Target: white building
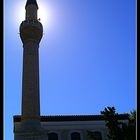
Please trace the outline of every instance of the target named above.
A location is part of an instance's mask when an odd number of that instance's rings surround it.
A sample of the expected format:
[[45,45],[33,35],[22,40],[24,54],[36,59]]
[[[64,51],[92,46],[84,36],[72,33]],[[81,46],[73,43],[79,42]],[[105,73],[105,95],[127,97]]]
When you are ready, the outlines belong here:
[[[71,116],[41,116],[41,125],[45,130],[46,132],[46,136],[43,138],[46,140],[90,140],[90,139],[87,134],[87,130],[89,130],[95,132],[98,136],[98,140],[106,140],[107,138],[107,129],[105,125],[106,123],[103,116],[101,115],[73,115]],[[21,116],[14,116],[14,131],[15,135],[17,130],[18,132],[19,125],[20,127]],[[126,114],[121,114],[117,116],[118,120],[123,122],[128,123],[128,115]]]

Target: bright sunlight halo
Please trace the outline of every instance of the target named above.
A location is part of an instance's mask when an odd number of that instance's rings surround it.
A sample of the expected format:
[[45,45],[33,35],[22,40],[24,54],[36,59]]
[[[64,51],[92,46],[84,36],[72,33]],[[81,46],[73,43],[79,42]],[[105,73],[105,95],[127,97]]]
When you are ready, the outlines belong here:
[[[52,13],[50,9],[48,4],[40,0],[38,3],[38,8],[39,6],[37,18],[41,20],[39,21],[43,24],[43,28],[46,28],[48,25],[49,23],[49,26],[52,19]],[[16,21],[16,27],[18,23],[19,26],[21,22],[25,20],[25,11],[26,13],[25,6],[26,2],[22,2],[24,1],[20,2],[19,2],[16,7],[17,7],[16,11],[14,12],[16,19],[17,23]]]

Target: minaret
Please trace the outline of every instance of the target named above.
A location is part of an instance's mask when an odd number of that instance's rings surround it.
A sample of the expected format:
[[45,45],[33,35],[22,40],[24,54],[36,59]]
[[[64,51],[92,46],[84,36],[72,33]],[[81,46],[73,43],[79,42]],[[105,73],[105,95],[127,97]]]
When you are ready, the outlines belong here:
[[22,106],[21,123],[20,127],[19,132],[25,133],[36,132],[41,130],[40,121],[40,102],[39,83],[39,44],[43,34],[43,29],[42,24],[38,21],[37,17],[37,13],[38,7],[36,0],[27,0],[25,8],[26,10],[26,15],[25,20],[21,23],[20,28],[20,35],[23,45],[23,66],[22,85]]

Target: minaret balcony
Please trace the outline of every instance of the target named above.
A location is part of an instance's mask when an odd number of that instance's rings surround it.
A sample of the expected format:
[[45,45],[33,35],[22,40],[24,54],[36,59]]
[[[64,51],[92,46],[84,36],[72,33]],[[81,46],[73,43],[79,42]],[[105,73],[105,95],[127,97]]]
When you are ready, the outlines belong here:
[[26,20],[22,22],[20,26],[20,35],[21,39],[24,44],[29,41],[32,40],[37,42],[38,43],[39,43],[43,35],[43,27],[41,23],[37,20]]

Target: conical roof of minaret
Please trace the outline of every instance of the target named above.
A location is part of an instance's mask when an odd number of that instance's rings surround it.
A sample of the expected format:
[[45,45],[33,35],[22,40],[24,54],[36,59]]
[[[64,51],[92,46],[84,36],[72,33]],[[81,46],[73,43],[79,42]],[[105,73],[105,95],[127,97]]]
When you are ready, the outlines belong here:
[[38,9],[38,6],[36,0],[27,0],[25,8],[29,5],[32,4],[37,6]]

